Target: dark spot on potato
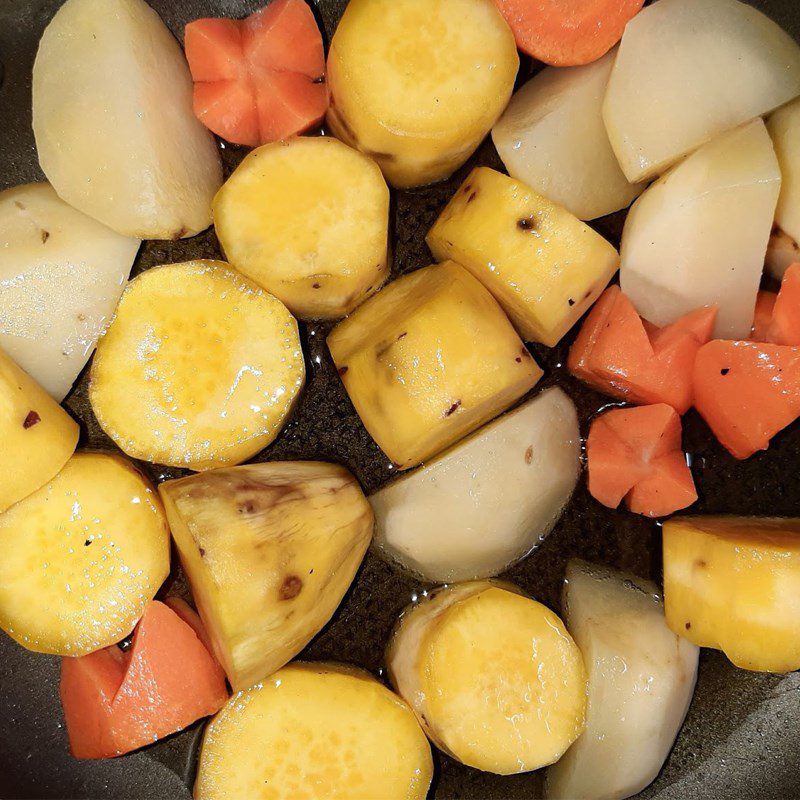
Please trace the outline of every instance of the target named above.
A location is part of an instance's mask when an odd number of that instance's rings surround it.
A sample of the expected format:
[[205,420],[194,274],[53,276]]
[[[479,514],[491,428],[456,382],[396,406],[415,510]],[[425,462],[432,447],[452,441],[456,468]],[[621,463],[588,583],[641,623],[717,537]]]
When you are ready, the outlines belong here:
[[320,283],[316,282],[312,284],[312,288],[315,289],[320,289],[321,287]]
[[18,201],[14,201],[14,205],[20,210],[25,210],[25,205],[21,202],[17,200]]
[[724,368],[720,370],[720,374],[723,376],[725,376],[730,372],[730,368]]
[[568,298],[568,305],[571,307],[575,305],[576,301],[572,298]]
[[395,159],[395,155],[391,153],[369,150],[364,150],[363,152],[374,160],[377,161],[384,161],[393,162]]
[[685,628],[686,630],[690,630],[691,628],[691,622],[686,622],[685,624]]
[[313,79],[312,82],[314,84],[324,84],[326,80],[324,73],[323,75]]
[[526,449],[524,458],[527,465],[531,465],[533,458],[533,446],[530,446]]
[[299,576],[295,575],[287,575],[280,586],[278,594],[281,601],[285,601],[293,599],[299,595],[302,590],[303,582]]
[[470,203],[475,199],[477,195],[477,191],[473,191],[468,197],[466,203]]
[[188,229],[186,227],[182,227],[174,234],[174,240],[179,240],[183,238],[188,233]]
[[349,368],[349,367],[345,365],[338,368],[338,374],[341,378],[342,377],[348,372]]
[[523,358],[531,358],[531,354],[529,352],[526,347],[523,346],[520,353]]
[[406,337],[407,336],[407,332],[403,332],[397,336],[397,341],[399,341]]
[[472,189],[472,184],[470,183],[466,183],[463,188],[463,192],[464,194],[468,194],[470,193]]
[[46,243],[50,236],[50,232],[42,228],[41,233],[41,240],[43,244]]
[[517,363],[521,363],[522,362],[522,358],[521,356],[517,356],[515,359],[515,360]]
[[252,500],[246,500],[239,504],[238,509],[239,514],[253,514],[256,512],[257,508],[255,504]]
[[536,227],[535,218],[531,216],[532,217],[520,218],[517,222],[517,227],[521,230],[526,231],[530,231],[535,230]]
[[456,400],[445,412],[444,417],[446,418],[450,416],[457,411],[457,410],[461,405],[461,400]]
[[23,428],[28,429],[34,426],[40,422],[41,418],[39,414],[34,410],[30,410],[26,416],[23,422]]
[[77,321],[82,322],[86,321],[86,315],[82,313],[78,313],[80,314],[77,314]]
[[702,569],[703,569],[707,567],[707,563],[705,560],[701,559],[697,559],[695,562],[695,567]]
[[92,544],[92,540],[88,539],[84,541],[84,546],[87,547],[91,545]]
[[313,574],[314,570],[313,568],[309,570],[309,575]]
[[206,553],[206,551],[203,547],[199,547],[199,553],[201,557],[205,557]]

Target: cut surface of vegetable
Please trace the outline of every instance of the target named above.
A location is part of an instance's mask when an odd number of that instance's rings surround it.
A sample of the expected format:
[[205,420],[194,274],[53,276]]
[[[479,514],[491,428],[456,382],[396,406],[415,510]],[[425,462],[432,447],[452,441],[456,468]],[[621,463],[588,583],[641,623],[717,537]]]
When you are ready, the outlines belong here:
[[628,25],[623,36],[605,100],[604,115],[609,137],[624,173],[632,183],[661,174],[683,156],[726,131],[774,109],[800,94],[800,47],[787,32],[755,8],[737,0],[659,0],[641,11]]
[[112,325],[99,343],[92,367],[89,397],[98,422],[121,449],[133,457],[153,462],[199,470],[235,464],[250,458],[273,441],[284,424],[304,383],[305,369],[296,322],[280,301],[257,287],[221,261],[194,261],[147,270],[131,282],[123,295]]
[[33,183],[0,192],[0,347],[59,402],[65,397],[93,351],[96,341],[110,321],[140,245],[140,240],[122,236],[65,203],[47,183]]
[[249,154],[220,190],[214,201],[215,228],[229,262],[256,283],[280,298],[295,315],[305,319],[340,318],[351,311],[384,283],[389,269],[387,253],[388,243],[389,192],[378,165],[368,157],[330,137],[307,137],[265,146]]
[[4,458],[0,462],[0,513],[38,490],[54,477],[74,453],[80,433],[79,425],[53,400],[51,396],[0,349],[0,406],[4,410],[0,419],[0,442],[2,442]]
[[403,470],[429,459],[507,409],[537,383],[542,373],[494,298],[470,273],[451,261],[414,271],[394,281],[356,310],[330,333],[327,342],[341,379],[365,427],[388,457]]
[[214,650],[235,690],[244,689],[273,673],[301,651],[330,619],[353,579],[372,537],[374,521],[370,506],[354,478],[341,466],[316,462],[269,462],[224,469],[163,483],[159,486],[178,551]]
[[143,239],[178,239],[196,234],[211,225],[211,201],[222,180],[221,161],[213,138],[192,112],[192,82],[181,48],[154,10],[142,0],[66,0],[43,33],[33,70],[33,124],[40,166],[58,194],[66,202],[123,235]]
[[580,473],[581,442],[575,405],[560,388],[551,388],[488,425],[416,471],[404,476],[369,497],[376,516],[376,542],[387,556],[427,580],[434,582],[452,582],[493,576],[529,552],[554,527],[572,493]]
[[702,647],[720,649],[737,666],[744,669],[769,672],[790,672],[800,668],[800,617],[798,605],[800,594],[800,519],[707,516],[703,517],[676,517],[663,524],[664,587],[667,622],[675,633]]
[[294,663],[248,690],[236,693],[205,730],[194,793],[195,800],[238,800],[245,797],[266,800],[296,800],[300,798],[350,798],[354,800],[425,800],[433,773],[431,749],[410,708],[398,697],[365,672],[344,665]]
[[481,770],[507,775],[533,770],[556,762],[583,730],[586,701],[586,676],[582,656],[560,619],[543,605],[522,595],[515,587],[483,581],[443,587],[404,611],[387,652],[389,675],[398,692],[409,702],[433,743],[463,763]]
[[795,263],[785,271],[780,290],[775,300],[766,339],[767,341],[783,345],[800,345],[800,263]]
[[694,405],[724,447],[737,459],[746,459],[757,451],[767,449],[770,439],[800,416],[800,348],[744,341],[729,341],[713,340],[699,350],[695,364],[693,382]]
[[195,83],[193,101],[196,115],[210,130],[231,142],[255,147],[264,143],[285,139],[318,125],[324,117],[328,104],[328,95],[325,83],[325,61],[322,38],[310,6],[303,0],[273,0],[266,7],[241,20],[210,18],[196,20],[186,25],[184,40],[187,60]]
[[557,67],[568,67],[588,64],[601,58],[620,40],[626,25],[642,8],[644,0],[554,0],[494,0],[513,32],[519,49],[538,60]]
[[563,207],[582,220],[591,220],[627,207],[644,190],[644,184],[630,184],[622,172],[609,142],[602,114],[602,105],[608,80],[614,63],[615,53],[609,53],[594,64],[567,69],[545,68],[523,86],[515,95],[492,131],[493,141],[509,174]]
[[184,728],[200,718],[216,713],[229,698],[224,673],[190,625],[165,604],[155,601],[148,604],[135,630],[130,648],[124,653],[117,645],[79,657],[62,659],[60,693],[72,756],[81,759],[107,758],[130,752]]
[[696,684],[699,649],[668,629],[662,600],[655,584],[627,574],[577,561],[568,563],[562,601],[567,627],[582,652],[588,673],[589,687],[585,732],[558,762],[547,771],[547,796],[556,800],[601,800],[632,797],[651,783],[661,770],[686,715]]
[[54,479],[0,516],[0,545],[4,554],[0,562],[0,627],[29,650],[65,656],[80,656],[113,644],[129,634],[169,572],[169,534],[162,506],[153,487],[128,461],[116,456],[80,452],[72,457]]
[[631,512],[653,517],[662,517],[689,506],[697,500],[694,482],[681,447],[681,419],[673,408],[664,403],[630,408],[613,409],[602,414],[592,421],[587,442],[588,488],[593,497],[608,508],[617,508],[624,498]]
[[716,316],[716,308],[697,309],[662,329],[647,325],[642,321],[629,299],[615,285],[608,288],[589,313],[570,351],[567,363],[570,372],[604,394],[636,404],[667,403],[681,415],[692,406],[692,384],[694,364],[698,349],[710,340]]
[[772,321],[772,317],[777,296],[775,292],[760,290],[758,294],[755,308],[753,324],[751,331],[750,339],[757,342],[764,342],[768,341],[769,329]]
[[759,119],[724,135],[702,147],[648,189],[635,202],[628,215],[622,236],[620,286],[643,317],[657,326],[665,326],[689,312],[706,305],[718,306],[715,336],[722,338],[745,338],[749,335],[781,178],[775,153],[763,122]]
[[619,257],[614,247],[602,237],[567,211],[520,182],[487,167],[477,167],[466,179],[427,235],[426,241],[437,260],[452,259],[466,268],[487,287],[508,314],[523,339],[554,346],[600,295],[619,266]]
[[331,101],[327,122],[337,137],[375,158],[391,185],[402,188],[427,184],[447,177],[470,156],[504,110],[512,91],[519,63],[512,33],[491,0],[350,0],[333,37],[327,64]]

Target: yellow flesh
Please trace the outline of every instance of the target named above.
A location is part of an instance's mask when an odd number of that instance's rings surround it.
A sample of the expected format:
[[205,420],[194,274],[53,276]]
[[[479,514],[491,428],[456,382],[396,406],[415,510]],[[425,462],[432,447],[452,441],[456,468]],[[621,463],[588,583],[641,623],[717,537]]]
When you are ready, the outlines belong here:
[[160,267],[141,274],[127,287],[110,328],[98,343],[91,374],[90,401],[99,423],[121,449],[135,458],[198,470],[240,463],[267,446],[279,433],[303,384],[305,371],[296,322],[280,301],[254,286],[222,262],[197,261]]
[[492,293],[508,314],[524,339],[554,346],[598,298],[619,266],[619,256],[614,247],[588,226],[561,207],[541,196],[525,185],[486,167],[479,167],[473,171],[442,213],[427,237],[427,242],[437,261],[452,259],[471,271]]
[[79,426],[36,382],[0,350],[0,437],[4,457],[0,462],[0,512],[34,492],[54,476],[74,452],[79,436]]
[[239,270],[283,301],[293,313],[303,318],[336,318],[345,315],[383,284],[388,273],[387,240],[389,193],[378,166],[370,159],[330,137],[303,138],[267,145],[250,153],[217,194],[214,205],[215,227],[227,259]]
[[329,348],[354,405],[368,431],[386,454],[401,468],[409,468],[438,453],[502,412],[533,387],[542,374],[494,299],[471,275],[454,263],[426,267],[392,283],[335,328],[328,338]]
[[800,668],[800,519],[779,519],[736,517],[679,517],[665,522],[663,531],[665,606],[668,625],[674,632],[698,645],[722,650],[737,667],[758,671],[787,672]]
[[234,689],[244,689],[274,672],[294,657],[329,620],[353,579],[371,539],[373,527],[372,510],[354,478],[341,466],[316,462],[269,462],[216,471],[164,483],[159,487],[179,554],[216,653]]
[[169,536],[163,509],[152,487],[130,463],[120,457],[90,453],[77,453],[50,483],[0,516],[0,626],[19,643],[31,650],[60,655],[79,656],[113,644],[128,635],[169,572]]
[[370,676],[357,670],[322,664],[295,664],[281,670],[264,683],[233,696],[208,727],[203,742],[195,791],[195,800],[335,800],[424,800],[432,777],[432,760],[428,743],[409,707]]

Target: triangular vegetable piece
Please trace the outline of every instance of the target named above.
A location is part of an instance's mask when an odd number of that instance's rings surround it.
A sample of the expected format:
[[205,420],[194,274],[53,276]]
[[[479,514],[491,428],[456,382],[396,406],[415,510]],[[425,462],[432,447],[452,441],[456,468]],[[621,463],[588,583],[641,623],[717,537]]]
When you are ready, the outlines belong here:
[[626,498],[626,503],[630,511],[650,517],[661,517],[670,515],[693,504],[698,498],[693,479],[682,451],[673,451],[662,456],[651,463],[654,471],[652,475],[636,484]]
[[306,130],[319,124],[325,116],[328,104],[327,87],[322,84],[316,84],[303,74],[291,72],[262,73],[259,79],[256,94],[256,103],[261,141],[278,141],[286,139],[298,132]]
[[220,81],[210,83],[195,83],[193,94],[193,106],[195,115],[213,132],[232,143],[255,147],[260,145],[259,120],[254,93],[248,80]]
[[235,690],[246,688],[274,672],[296,655],[330,619],[354,577],[370,541],[374,523],[371,508],[354,478],[343,467],[315,462],[269,462],[216,470],[161,484],[159,490],[164,501],[173,535],[199,611],[218,656]]
[[656,353],[662,352],[676,340],[688,337],[692,339],[699,345],[705,344],[712,338],[717,312],[716,307],[711,306],[700,308],[690,312],[664,328],[655,328],[651,334],[651,342]]
[[757,342],[766,342],[777,296],[774,292],[762,290],[758,293],[755,309],[753,324],[750,339]]
[[783,345],[800,345],[800,262],[789,266],[784,275],[780,290],[775,301],[771,320],[767,332],[766,341]]
[[223,18],[206,18],[191,22],[186,26],[184,36],[185,53],[195,82],[211,82],[236,80],[243,76],[243,29],[241,21]]
[[745,459],[759,450],[766,449],[772,437],[795,420],[800,413],[800,348],[743,341],[714,340],[699,350],[695,364],[693,378],[694,405],[722,444],[738,459]]
[[606,326],[620,292],[619,285],[612,285],[607,288],[591,309],[586,317],[574,342],[569,352],[567,364],[569,370],[572,374],[601,391],[604,384],[596,379],[592,372],[590,365],[591,355],[598,340]]

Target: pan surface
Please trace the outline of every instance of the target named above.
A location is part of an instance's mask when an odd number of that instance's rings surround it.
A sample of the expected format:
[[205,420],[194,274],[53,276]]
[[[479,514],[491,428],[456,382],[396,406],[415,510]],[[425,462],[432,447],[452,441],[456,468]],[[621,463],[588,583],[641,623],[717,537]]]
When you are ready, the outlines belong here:
[[[800,702],[800,675],[774,676],[737,671],[718,652],[702,651],[697,691],[679,740],[661,776],[640,797],[678,800],[725,798],[800,798]],[[131,755],[108,761],[80,762],[70,758],[58,697],[58,659],[23,651],[0,632],[0,798],[107,798],[117,800],[189,800],[202,724]],[[575,556],[615,566],[660,581],[660,534],[656,524],[628,513],[608,511],[591,500],[582,482],[561,522],[531,556],[504,574],[530,594],[557,610],[566,561]],[[369,492],[391,477],[390,465],[363,429],[342,388],[323,342],[327,326],[302,326],[309,382],[292,422],[259,459],[317,458],[346,464]],[[691,454],[700,497],[693,513],[797,515],[800,496],[800,424],[778,436],[768,451],[739,463],[722,450],[693,411],[685,419],[685,446]],[[38,39],[62,0],[0,0],[0,189],[40,178],[31,129],[30,75]],[[370,554],[334,619],[301,655],[305,660],[343,660],[380,673],[386,639],[399,612],[422,586]],[[476,163],[500,165],[490,142],[485,143],[470,163],[447,182],[420,191],[395,193],[393,200],[394,275],[431,263],[423,236],[470,167]],[[433,798],[532,798],[541,796],[541,773],[505,778],[471,770],[438,753]],[[263,4],[263,0],[148,0],[179,38],[186,22],[202,16],[244,16]],[[220,256],[213,230],[186,241],[145,243],[134,266],[134,274],[157,264]],[[547,375],[541,386],[559,382],[577,402],[583,425],[607,400],[570,379],[561,369],[570,337],[556,349],[533,348]],[[65,403],[82,424],[81,447],[114,450],[94,419],[86,399],[87,377],[84,373]],[[757,5],[800,40],[800,4],[795,0],[750,0]],[[329,38],[345,4],[345,0],[319,0],[319,12]],[[617,244],[623,218],[619,215],[598,221],[597,228]],[[155,481],[181,474],[178,470],[141,465]],[[237,147],[222,150],[228,172],[245,154]]]

